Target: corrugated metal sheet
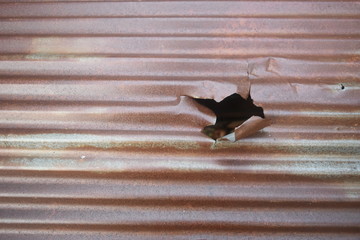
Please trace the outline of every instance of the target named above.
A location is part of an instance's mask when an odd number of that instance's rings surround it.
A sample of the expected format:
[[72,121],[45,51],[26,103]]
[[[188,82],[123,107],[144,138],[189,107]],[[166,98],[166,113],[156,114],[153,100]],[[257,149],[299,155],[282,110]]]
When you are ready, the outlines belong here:
[[[131,1],[109,2],[83,1],[0,1],[0,237],[7,239],[360,239],[360,134],[359,119],[360,109],[360,4],[356,1]],[[235,92],[245,97],[250,93],[256,104],[262,107],[271,124],[256,135],[234,142],[216,142],[202,134],[200,129],[216,120],[213,114],[189,97],[214,98],[218,101]]]

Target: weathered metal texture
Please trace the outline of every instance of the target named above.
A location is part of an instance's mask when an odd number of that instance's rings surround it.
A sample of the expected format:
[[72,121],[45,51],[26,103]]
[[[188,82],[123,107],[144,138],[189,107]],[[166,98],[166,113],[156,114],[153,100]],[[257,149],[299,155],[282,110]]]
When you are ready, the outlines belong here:
[[[69,1],[58,2],[46,1],[1,1],[0,10],[0,239],[360,239],[360,147],[359,123],[360,87],[360,3],[355,1],[128,1],[115,2]],[[217,102],[236,91],[245,97],[250,93],[256,103],[261,106],[272,123],[256,135],[234,142],[215,142],[200,132],[202,127],[214,122],[214,115],[189,97],[215,98]]]

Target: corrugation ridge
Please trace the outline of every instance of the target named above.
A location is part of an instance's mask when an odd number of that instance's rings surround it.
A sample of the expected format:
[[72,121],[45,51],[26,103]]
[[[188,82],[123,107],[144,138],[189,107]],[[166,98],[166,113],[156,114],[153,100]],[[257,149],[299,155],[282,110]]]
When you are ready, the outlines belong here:
[[[210,16],[219,17],[224,16],[228,17],[241,16],[262,16],[279,17],[283,16],[304,17],[340,17],[344,16],[349,17],[360,17],[356,9],[359,9],[358,5],[348,1],[340,3],[332,2],[322,3],[324,2],[307,2],[287,1],[273,1],[269,2],[265,1],[260,2],[256,1],[233,1],[229,2],[225,1],[208,1],[206,5],[193,1],[173,1],[171,2],[163,1],[161,2],[117,2],[99,3],[93,2],[73,3],[36,3],[28,4],[24,3],[20,4],[3,4],[3,12],[0,11],[0,15],[7,17],[21,17],[32,16],[36,17],[47,16],[76,17],[80,17],[89,16],[93,17],[100,16],[111,16],[115,17],[120,16],[179,16],[183,17],[190,16]],[[54,8],[58,11],[53,12]],[[47,15],[49,11],[52,13]]]
[[66,231],[78,231],[103,232],[143,231],[160,232],[164,233],[178,231],[200,231],[213,232],[211,233],[222,232],[247,233],[256,231],[257,232],[277,232],[282,233],[286,232],[297,233],[354,233],[359,233],[359,228],[355,226],[325,226],[321,225],[307,226],[291,225],[283,226],[267,224],[268,225],[234,224],[225,224],[221,222],[216,223],[210,222],[197,223],[193,222],[177,224],[165,222],[159,222],[157,223],[143,225],[135,224],[130,225],[122,224],[124,225],[116,224],[87,224],[65,223],[50,223],[46,224],[42,223],[1,223],[0,227],[5,227],[8,229],[40,229],[45,230],[49,229],[60,231],[66,229]]
[[[79,150],[78,155],[66,158],[62,158],[51,156],[44,157],[40,156],[32,157],[20,155],[26,149],[13,149],[19,152],[18,156],[3,156],[1,161],[2,165],[2,171],[14,171],[18,170],[23,171],[45,170],[50,171],[78,171],[95,173],[99,171],[105,172],[109,171],[114,172],[122,171],[147,173],[152,171],[175,172],[186,174],[191,168],[200,175],[205,174],[205,169],[214,173],[227,172],[234,174],[245,174],[249,176],[252,174],[288,174],[310,176],[317,178],[321,178],[326,175],[339,177],[346,173],[346,177],[354,176],[359,176],[358,170],[359,161],[355,159],[349,154],[344,154],[340,157],[346,157],[348,160],[334,159],[330,161],[326,161],[324,156],[313,154],[313,160],[300,160],[296,158],[289,157],[286,160],[278,161],[274,159],[262,160],[255,160],[246,158],[240,153],[238,154],[240,159],[236,159],[235,153],[230,154],[222,159],[220,155],[218,160],[209,161],[203,160],[185,160],[181,161],[163,159],[159,156],[149,155],[147,161],[136,160],[130,161],[126,157],[131,151],[118,152],[117,158],[113,157],[103,158],[99,157],[95,157],[88,151]],[[75,161],[79,161],[76,170],[73,165]],[[172,170],[173,165],[177,165],[177,171]],[[140,158],[139,153],[135,158]],[[3,181],[8,181],[4,176]],[[11,183],[16,181],[12,178]],[[116,160],[119,162],[112,164]],[[260,181],[258,185],[263,185]],[[28,176],[27,180],[31,182]],[[17,182],[23,182],[19,179]],[[335,186],[334,190],[339,188]],[[195,151],[192,156],[196,155]],[[48,183],[56,180],[49,181]]]
[[[181,37],[159,38],[146,37],[140,38],[93,38],[89,37],[79,38],[53,38],[49,37],[45,38],[37,37],[0,37],[0,54],[7,54],[0,59],[26,60],[32,57],[38,56],[39,60],[68,58],[68,56],[89,57],[135,57],[182,58],[214,58],[214,56],[220,56],[228,58],[242,58],[265,57],[269,56],[276,57],[285,57],[298,58],[303,57],[317,59],[336,57],[339,58],[346,58],[358,55],[355,52],[360,44],[358,40],[354,39],[335,40],[321,39],[316,40],[302,39],[282,39],[270,38],[266,39],[252,38],[187,38]],[[222,44],[221,52],[219,51],[218,44]]]
[[277,207],[286,208],[317,208],[321,209],[352,208],[360,208],[360,201],[356,200],[347,199],[343,201],[329,200],[325,199],[319,200],[286,200],[262,199],[264,200],[252,199],[238,199],[236,200],[229,198],[193,197],[195,198],[179,197],[171,199],[165,198],[100,198],[92,199],[94,198],[68,197],[41,197],[35,196],[31,197],[13,196],[2,196],[0,200],[0,204],[35,204],[54,205],[85,206],[107,207],[116,206],[141,206],[169,208],[176,207],[181,207],[190,208],[194,207],[201,208],[210,208],[225,209],[253,207],[260,208],[273,208]]
[[[3,213],[11,217],[6,218],[6,223],[28,223],[26,220],[22,219],[20,214],[31,217],[29,222],[36,224],[47,222],[49,224],[55,223],[70,224],[126,224],[144,225],[153,224],[157,222],[165,222],[179,226],[188,223],[210,223],[229,225],[235,224],[240,225],[262,225],[266,223],[270,225],[309,226],[314,225],[346,227],[356,227],[360,232],[359,221],[356,217],[359,211],[356,209],[337,209],[332,211],[327,209],[308,209],[304,210],[292,209],[282,209],[286,216],[286,224],[283,213],[273,209],[257,209],[258,214],[256,218],[251,214],[251,210],[243,209],[224,209],[220,210],[206,209],[194,209],[190,212],[183,209],[166,209],[166,211],[161,211],[161,209],[154,209],[143,207],[111,207],[100,209],[94,207],[78,209],[68,206],[51,206],[43,208],[45,206],[28,205],[14,206],[0,205],[0,208]],[[91,215],[96,214],[97,216],[96,221]]]
[[[173,150],[192,150],[196,152],[200,150],[206,151],[209,147],[220,152],[227,150],[229,154],[236,148],[241,148],[243,152],[260,151],[270,153],[281,153],[292,152],[295,154],[305,150],[308,154],[328,151],[329,154],[337,153],[358,154],[356,147],[358,143],[358,134],[355,135],[347,133],[327,133],[322,135],[330,137],[323,139],[314,138],[318,133],[311,134],[291,133],[275,133],[267,132],[259,133],[258,137],[249,138],[240,142],[234,143],[223,141],[217,143],[211,146],[212,140],[201,133],[197,135],[180,135],[182,138],[175,138],[176,132],[172,135],[142,134],[139,131],[138,134],[107,135],[81,134],[59,134],[53,133],[14,135],[6,135],[2,137],[1,147],[24,149],[52,149],[56,150],[61,149],[95,149],[101,150],[109,149],[118,150],[151,149],[154,151],[160,151],[165,148]],[[337,136],[336,140],[331,138]],[[275,143],[274,138],[278,138]]]
[[357,34],[355,35],[352,34],[343,36],[344,35],[328,34],[319,35],[293,34],[289,35],[281,34],[260,35],[248,34],[218,34],[214,35],[208,34],[203,34],[199,35],[193,34],[131,34],[133,35],[125,34],[90,34],[92,35],[84,34],[27,34],[23,35],[19,34],[0,34],[0,38],[8,38],[12,37],[19,38],[30,37],[37,38],[35,37],[46,38],[83,38],[87,37],[102,38],[100,37],[109,38],[119,37],[124,38],[131,38],[135,37],[140,38],[146,37],[157,38],[169,38],[173,37],[178,38],[210,38],[214,39],[219,38],[270,38],[287,39],[291,37],[296,37],[296,39],[311,40],[325,39],[332,40],[344,40],[349,39],[358,40],[360,39],[360,35]]
[[[159,187],[164,186],[161,181],[165,180],[170,181],[190,182],[193,184],[197,182],[203,182],[207,184],[212,183],[250,183],[250,188],[257,184],[270,182],[275,183],[279,190],[280,185],[278,183],[289,182],[319,184],[319,188],[325,190],[327,184],[347,182],[351,186],[357,184],[359,179],[357,169],[352,172],[347,171],[327,173],[312,173],[305,174],[301,172],[281,171],[271,171],[267,172],[252,170],[241,171],[221,169],[197,169],[195,168],[191,171],[185,168],[177,170],[169,168],[147,169],[140,170],[138,169],[120,169],[116,171],[104,171],[100,168],[95,168],[87,170],[79,170],[73,169],[57,170],[53,166],[51,170],[43,169],[36,170],[32,169],[0,169],[3,183],[8,176],[7,184],[3,184],[3,188],[9,188],[9,183],[19,178],[20,184],[24,184],[28,181],[20,179],[26,177],[30,183],[32,178],[44,178],[45,182],[55,178],[55,182],[66,178],[87,180],[93,179],[120,180],[141,180],[147,182],[151,180],[156,180]],[[313,198],[308,193],[304,198]],[[24,188],[33,191],[37,187],[35,182],[34,189]],[[344,192],[340,189],[345,186],[338,186],[340,192]],[[74,181],[70,181],[70,184],[76,185]],[[220,189],[226,189],[223,184]],[[350,194],[348,197],[353,198],[354,196]],[[311,185],[305,187],[311,189]],[[174,191],[171,187],[168,191]],[[201,188],[202,192],[207,189]],[[352,168],[355,164],[350,165]],[[271,190],[275,192],[275,188]],[[193,185],[192,188],[197,187]],[[118,194],[122,194],[120,191]],[[234,194],[240,194],[239,192]],[[128,184],[131,185],[130,181]]]
[[[5,239],[12,240],[20,240],[27,239],[27,237],[34,238],[41,240],[47,240],[52,237],[56,236],[56,239],[63,240],[71,238],[91,240],[97,240],[104,237],[109,240],[129,239],[142,240],[166,240],[170,238],[175,239],[187,239],[191,238],[200,239],[216,239],[239,240],[246,240],[250,238],[256,240],[268,240],[271,232],[263,233],[245,232],[240,235],[235,233],[225,232],[221,233],[217,232],[196,232],[192,231],[169,232],[160,232],[156,233],[142,232],[137,231],[135,232],[124,231],[120,233],[110,232],[101,232],[97,233],[88,231],[84,232],[79,231],[76,233],[73,231],[66,231],[65,228],[54,233],[48,230],[40,229],[10,229],[5,231],[0,229],[0,233]],[[297,239],[305,238],[303,239],[330,240],[358,240],[358,234],[344,233],[337,234],[333,233],[303,233],[296,232],[292,233],[276,233],[276,239],[280,240]],[[86,237],[82,236],[85,232],[86,233]],[[22,235],[15,234],[20,232]]]
[[86,59],[76,58],[72,58],[71,62],[64,59],[56,60],[36,61],[36,59],[25,61],[0,61],[0,72],[4,77],[11,76],[18,78],[22,76],[58,77],[81,77],[85,78],[104,77],[109,77],[113,79],[158,79],[164,78],[170,80],[193,78],[210,80],[215,79],[219,80],[222,78],[231,82],[246,81],[248,77],[256,83],[255,80],[277,81],[293,79],[304,81],[313,79],[318,82],[322,80],[333,81],[343,79],[350,83],[359,79],[359,67],[360,63],[356,62],[351,63],[338,61],[327,62],[279,58],[267,57],[269,58],[249,59],[249,68],[245,60],[229,59],[160,59],[157,58],[153,59],[146,58],[142,59],[126,58],[90,58]]
[[137,19],[62,19],[42,21],[40,20],[33,20],[29,21],[19,20],[0,21],[0,25],[2,29],[1,35],[5,36],[16,35],[20,36],[27,35],[42,35],[55,36],[69,35],[80,36],[92,34],[99,36],[171,36],[229,36],[233,37],[238,36],[268,36],[285,37],[310,36],[317,37],[324,36],[359,37],[360,33],[358,28],[359,20],[332,19],[318,20],[306,19],[302,20],[286,19],[288,20],[270,19],[238,19],[234,20],[224,19],[189,19],[176,18],[162,19],[144,19],[141,18]]

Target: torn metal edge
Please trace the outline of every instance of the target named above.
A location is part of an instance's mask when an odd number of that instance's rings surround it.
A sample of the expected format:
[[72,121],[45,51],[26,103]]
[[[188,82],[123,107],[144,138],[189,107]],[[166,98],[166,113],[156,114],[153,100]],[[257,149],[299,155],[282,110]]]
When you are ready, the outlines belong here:
[[254,134],[260,130],[270,125],[270,120],[268,119],[262,118],[258,116],[253,116],[247,120],[243,123],[237,127],[235,128],[234,132],[231,133],[223,137],[216,140],[217,141],[230,141],[234,142],[239,140],[250,136]]

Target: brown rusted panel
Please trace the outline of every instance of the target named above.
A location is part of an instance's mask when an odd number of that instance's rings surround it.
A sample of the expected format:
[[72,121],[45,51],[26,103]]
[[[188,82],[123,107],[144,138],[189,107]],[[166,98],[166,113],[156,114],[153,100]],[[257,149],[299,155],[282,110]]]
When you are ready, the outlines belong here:
[[[360,83],[360,4],[356,1],[68,1],[2,1],[0,5],[0,239],[327,239],[360,239]],[[215,114],[190,98],[214,99],[218,102],[235,92],[246,98],[250,95],[256,104],[264,108],[266,124],[259,117],[238,128],[238,141],[214,141],[200,132],[202,128],[215,122]],[[254,130],[251,125],[266,127],[254,135],[247,135]]]

